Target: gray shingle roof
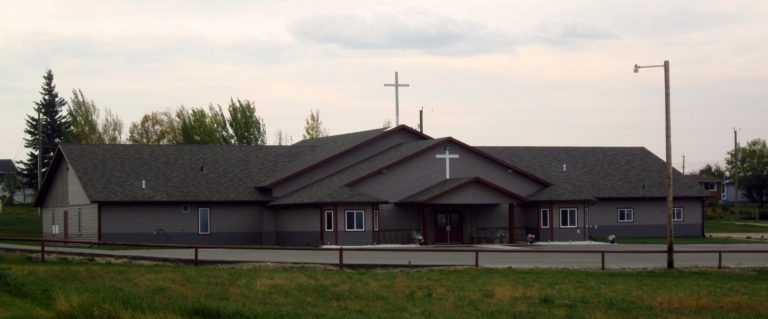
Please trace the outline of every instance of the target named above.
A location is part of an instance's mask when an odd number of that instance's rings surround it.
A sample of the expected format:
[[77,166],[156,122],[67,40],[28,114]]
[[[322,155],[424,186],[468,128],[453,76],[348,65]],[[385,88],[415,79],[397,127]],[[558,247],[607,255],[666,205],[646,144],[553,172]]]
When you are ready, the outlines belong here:
[[9,159],[0,159],[0,173],[17,172],[16,166],[15,165],[13,161]]
[[[62,145],[61,149],[77,174],[87,194],[92,201],[242,201],[267,200],[272,198],[254,189],[258,182],[266,180],[274,172],[290,164],[290,159],[303,157],[315,150],[311,147],[188,145]],[[146,189],[142,189],[142,180],[146,181]]]
[[[531,195],[531,200],[564,200],[602,198],[666,197],[666,163],[643,147],[479,147],[483,150],[553,183],[550,187]],[[700,187],[674,170],[673,181],[675,197],[698,197],[707,196]],[[563,172],[563,164],[567,166]]]
[[350,182],[389,164],[396,162],[412,154],[430,147],[445,141],[445,139],[432,139],[400,144],[344,169],[318,181],[289,194],[273,201],[270,205],[288,205],[324,203],[331,203],[335,202],[340,198],[364,198],[366,199],[359,202],[386,202],[388,201],[365,194],[345,185]]

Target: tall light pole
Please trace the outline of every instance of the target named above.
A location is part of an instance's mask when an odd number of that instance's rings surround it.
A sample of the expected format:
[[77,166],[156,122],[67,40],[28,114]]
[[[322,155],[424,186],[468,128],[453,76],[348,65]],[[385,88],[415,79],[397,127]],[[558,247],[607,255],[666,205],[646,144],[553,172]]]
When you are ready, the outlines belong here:
[[673,198],[672,175],[671,142],[670,98],[670,89],[669,66],[669,61],[665,60],[663,65],[640,66],[635,63],[634,72],[638,73],[640,68],[648,68],[663,67],[664,71],[665,87],[665,109],[666,153],[667,175],[666,179],[667,183],[666,208],[667,226],[667,268],[674,269],[673,218]]

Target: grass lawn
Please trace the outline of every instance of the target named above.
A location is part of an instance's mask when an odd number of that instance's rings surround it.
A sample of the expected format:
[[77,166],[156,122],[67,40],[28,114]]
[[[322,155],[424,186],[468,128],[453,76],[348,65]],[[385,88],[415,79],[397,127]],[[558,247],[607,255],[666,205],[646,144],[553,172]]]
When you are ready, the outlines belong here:
[[[763,226],[744,224],[742,223],[755,223],[754,221],[742,220],[731,221],[727,220],[707,220],[705,223],[705,233],[768,233],[768,226]],[[765,224],[764,222],[761,224]]]
[[[756,243],[761,243],[760,241],[724,238],[693,237],[692,237],[674,237],[674,244],[733,244]],[[618,244],[666,244],[666,237],[649,237],[645,238],[618,238]],[[605,240],[600,240],[605,242]]]
[[64,318],[262,318],[360,318],[379,317],[422,318],[426,317],[449,318],[650,318],[755,318],[768,316],[768,269],[739,270],[659,271],[605,271],[478,269],[360,270],[344,271],[305,267],[190,266],[174,265],[101,264],[85,260],[40,264],[21,254],[0,254],[0,317],[39,318],[55,317]]
[[0,214],[0,236],[25,237],[38,238],[42,236],[42,226],[41,219],[35,207],[19,205],[17,206],[5,206]]

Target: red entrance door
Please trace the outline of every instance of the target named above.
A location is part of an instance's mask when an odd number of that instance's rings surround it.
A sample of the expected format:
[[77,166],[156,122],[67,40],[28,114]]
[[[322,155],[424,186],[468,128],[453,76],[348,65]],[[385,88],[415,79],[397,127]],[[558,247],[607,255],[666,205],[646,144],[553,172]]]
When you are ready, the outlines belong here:
[[443,210],[435,212],[435,243],[462,243],[463,241],[462,212],[458,211]]

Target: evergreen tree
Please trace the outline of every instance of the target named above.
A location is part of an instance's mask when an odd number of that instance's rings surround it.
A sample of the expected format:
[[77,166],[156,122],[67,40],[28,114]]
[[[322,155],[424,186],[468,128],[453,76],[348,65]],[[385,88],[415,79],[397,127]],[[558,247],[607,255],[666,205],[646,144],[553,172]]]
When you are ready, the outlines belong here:
[[302,135],[303,139],[309,139],[321,137],[328,136],[328,132],[327,129],[323,128],[321,118],[320,120],[319,110],[316,111],[312,110],[309,116],[305,121],[304,133]]
[[[64,136],[68,134],[70,128],[68,119],[61,111],[68,104],[63,98],[59,97],[54,84],[54,77],[50,68],[43,77],[44,81],[42,88],[40,101],[36,102],[33,115],[27,115],[25,133],[25,147],[29,149],[27,160],[20,162],[22,179],[28,187],[37,188],[38,184],[37,175],[38,171],[37,164],[38,149],[41,149],[42,158],[41,171],[41,177],[44,177],[56,149],[62,141]],[[38,111],[41,116],[38,121]]]

